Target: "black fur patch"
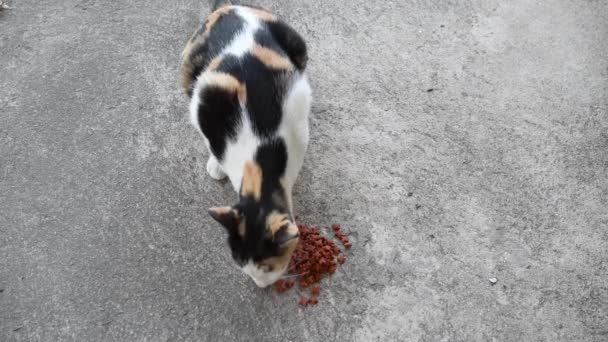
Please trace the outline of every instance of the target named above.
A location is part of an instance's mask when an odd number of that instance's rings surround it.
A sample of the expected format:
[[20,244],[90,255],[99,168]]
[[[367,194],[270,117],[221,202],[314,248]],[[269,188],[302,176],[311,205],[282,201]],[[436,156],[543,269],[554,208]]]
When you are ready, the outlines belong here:
[[280,248],[267,233],[266,228],[266,217],[270,212],[252,198],[244,197],[234,208],[245,217],[246,223],[245,237],[233,234],[229,235],[229,243],[235,260],[243,260],[252,259],[257,262],[269,257],[280,255]]
[[229,74],[237,79],[239,82],[244,83],[245,81],[245,76],[242,70],[241,60],[234,55],[228,54],[223,56],[222,60],[216,70],[217,71]]
[[222,160],[226,148],[227,140],[235,137],[241,124],[241,109],[237,94],[218,87],[209,86],[202,89],[200,96],[200,104],[198,110],[198,118],[201,130],[209,141],[211,150],[218,160]]
[[254,38],[255,42],[260,45],[267,48],[271,49],[282,55],[285,55],[285,53],[281,47],[274,38],[272,34],[269,30],[261,29],[256,32]]
[[294,65],[301,71],[305,69],[308,60],[306,44],[303,39],[295,30],[285,23],[281,21],[267,23],[268,28],[275,40],[287,54]]
[[279,179],[285,174],[288,158],[286,146],[284,140],[281,138],[277,138],[258,147],[255,157],[255,161],[259,164],[262,170],[262,201],[269,200],[269,196],[272,196],[273,193],[281,188]]
[[284,75],[290,71],[278,70],[273,70],[269,68],[252,55],[248,53],[239,59],[234,56],[229,55],[225,56],[216,71],[227,73],[234,77],[241,82],[244,82],[247,90],[247,98],[246,105],[253,130],[256,134],[262,137],[268,137],[273,135],[276,131],[282,119],[282,104],[287,85],[285,82],[289,78]]
[[258,135],[264,137],[268,137],[275,133],[281,121],[282,115],[282,104],[286,89],[287,84],[285,84],[287,71],[275,70],[270,69],[254,56],[250,54],[246,54],[241,61],[241,72],[247,88],[247,108],[254,132]]

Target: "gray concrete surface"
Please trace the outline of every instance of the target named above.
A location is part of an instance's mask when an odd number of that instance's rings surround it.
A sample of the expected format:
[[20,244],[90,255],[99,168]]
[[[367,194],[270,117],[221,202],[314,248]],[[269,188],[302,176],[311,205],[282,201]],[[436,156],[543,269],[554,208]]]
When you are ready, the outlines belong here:
[[[0,17],[0,341],[608,341],[608,4],[604,1],[325,1],[258,1],[283,16],[306,37],[310,48],[309,72],[315,95],[311,124],[311,147],[295,193],[295,210],[310,223],[340,222],[350,230],[354,246],[344,267],[324,283],[319,306],[301,311],[296,305],[296,292],[283,295],[259,289],[233,266],[222,230],[205,214],[208,206],[233,203],[234,195],[228,184],[215,182],[206,175],[204,144],[187,122],[187,104],[177,85],[178,56],[187,38],[207,8],[204,1],[53,1],[13,0]],[[492,287],[487,278],[499,279]]]

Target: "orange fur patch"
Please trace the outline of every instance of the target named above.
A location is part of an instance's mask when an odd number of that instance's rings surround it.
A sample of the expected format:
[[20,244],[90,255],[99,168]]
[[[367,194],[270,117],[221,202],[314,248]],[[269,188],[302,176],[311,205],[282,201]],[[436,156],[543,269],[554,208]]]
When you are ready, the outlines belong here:
[[224,215],[229,213],[234,210],[231,207],[227,206],[223,207],[213,207],[209,209],[220,215]]
[[284,224],[289,222],[288,217],[288,215],[279,213],[277,211],[273,211],[270,215],[267,216],[266,220],[266,224],[273,236],[280,228],[284,225]]
[[257,58],[264,64],[268,67],[275,69],[288,69],[288,70],[293,68],[291,61],[286,57],[281,55],[273,50],[263,47],[259,45],[255,45],[252,51],[253,55]]
[[185,47],[182,52],[181,57],[181,63],[179,72],[179,76],[180,84],[184,92],[188,94],[191,90],[194,82],[194,77],[193,73],[194,69],[194,64],[196,61],[192,58],[191,53],[195,44],[196,32],[188,41]]
[[216,86],[237,94],[239,101],[244,104],[246,101],[247,93],[245,84],[238,81],[236,78],[229,74],[225,73],[212,71],[207,71],[202,76],[206,83],[206,84]]
[[221,63],[222,61],[222,57],[220,56],[216,57],[209,63],[207,70],[213,71],[217,69]]
[[188,56],[189,56],[193,46],[192,39],[189,39],[185,47],[182,52],[181,57],[184,58]]
[[256,162],[248,160],[244,165],[243,177],[242,182],[241,195],[246,196],[252,196],[259,201],[261,197],[262,177],[262,171],[260,167]]

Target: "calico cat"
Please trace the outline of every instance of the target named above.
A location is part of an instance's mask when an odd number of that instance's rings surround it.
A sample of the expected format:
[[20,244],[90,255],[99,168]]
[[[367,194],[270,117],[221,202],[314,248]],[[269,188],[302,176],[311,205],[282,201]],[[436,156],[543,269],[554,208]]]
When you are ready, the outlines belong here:
[[295,30],[266,10],[251,6],[235,5],[230,1],[215,1],[212,12],[187,43],[182,55],[180,78],[183,89],[190,98],[190,115],[192,123],[202,134],[209,151],[207,171],[212,178],[221,179],[227,176],[239,196],[236,205],[210,208],[208,213],[227,229],[229,246],[234,260],[260,287],[266,287],[280,278],[285,272],[298,241],[298,229],[294,221],[292,202],[292,188],[302,165],[309,138],[308,118],[311,102],[311,90],[304,72],[307,60],[307,48],[302,38]]

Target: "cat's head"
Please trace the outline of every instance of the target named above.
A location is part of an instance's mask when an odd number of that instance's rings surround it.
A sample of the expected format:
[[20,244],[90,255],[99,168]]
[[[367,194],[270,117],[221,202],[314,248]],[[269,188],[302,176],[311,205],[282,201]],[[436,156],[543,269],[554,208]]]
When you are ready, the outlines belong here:
[[290,260],[298,242],[299,235],[297,226],[292,220],[280,192],[282,188],[277,183],[277,189],[264,189],[272,193],[262,196],[262,178],[260,166],[253,162],[246,162],[244,170],[239,202],[232,206],[209,208],[209,214],[217,221],[225,227],[228,233],[228,241],[232,256],[236,263],[246,274],[250,276],[259,287],[265,287],[277,281],[286,271]]

